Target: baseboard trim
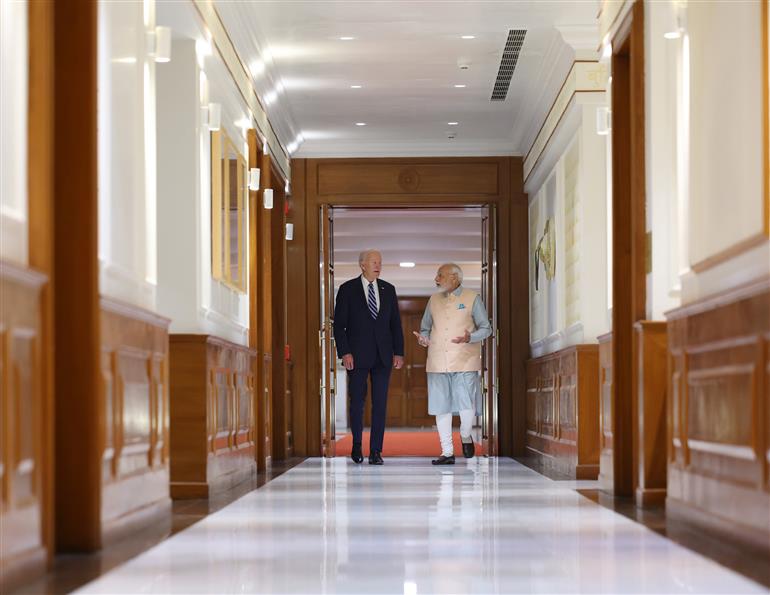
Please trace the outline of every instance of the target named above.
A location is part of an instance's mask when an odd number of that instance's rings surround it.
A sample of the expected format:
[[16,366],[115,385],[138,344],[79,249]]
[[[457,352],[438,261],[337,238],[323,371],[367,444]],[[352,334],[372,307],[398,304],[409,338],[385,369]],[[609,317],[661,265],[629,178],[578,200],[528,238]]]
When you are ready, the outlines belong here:
[[645,489],[637,487],[635,496],[636,506],[639,508],[646,508],[657,507],[665,505],[667,496],[667,491],[665,488]]
[[770,556],[770,536],[767,532],[743,525],[740,528],[740,533],[736,532],[736,523],[727,519],[722,518],[671,497],[668,497],[665,502],[667,518],[690,524],[708,532],[716,535],[728,542],[734,543],[742,547],[747,547],[763,555]]
[[37,547],[19,554],[11,559],[6,560],[4,559],[0,568],[0,592],[5,593],[11,592],[22,585],[31,581],[45,573],[47,569],[47,553],[45,547]]

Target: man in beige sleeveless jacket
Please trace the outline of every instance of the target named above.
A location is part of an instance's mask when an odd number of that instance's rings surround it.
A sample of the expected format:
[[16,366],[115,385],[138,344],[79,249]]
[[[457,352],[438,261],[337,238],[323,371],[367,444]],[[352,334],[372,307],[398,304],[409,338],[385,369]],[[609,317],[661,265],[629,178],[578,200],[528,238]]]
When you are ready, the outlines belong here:
[[435,415],[442,451],[441,456],[431,462],[435,465],[455,464],[452,437],[452,414],[459,414],[461,421],[460,429],[464,457],[469,458],[474,457],[475,451],[471,433],[474,416],[480,413],[481,342],[492,334],[491,326],[484,306],[478,294],[462,287],[463,274],[459,266],[449,263],[440,267],[434,280],[440,291],[431,296],[422,320],[420,333],[414,332],[419,344],[428,348],[426,368],[428,380],[429,414]]

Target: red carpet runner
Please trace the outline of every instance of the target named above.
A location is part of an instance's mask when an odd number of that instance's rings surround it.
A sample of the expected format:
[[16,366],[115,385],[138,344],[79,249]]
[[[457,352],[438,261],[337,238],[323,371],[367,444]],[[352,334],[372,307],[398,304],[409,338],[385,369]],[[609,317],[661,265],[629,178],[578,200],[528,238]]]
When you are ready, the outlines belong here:
[[[414,432],[393,431],[389,433],[386,429],[382,453],[383,457],[394,456],[418,456],[433,457],[441,454],[439,440],[437,432],[418,431]],[[336,441],[336,456],[349,456],[352,448],[352,434],[347,434]],[[455,456],[462,456],[462,450],[459,432],[455,431],[453,435],[454,449]],[[369,432],[363,431],[363,450],[364,456],[368,456],[369,450]],[[475,448],[477,456],[484,454],[481,446],[477,443]]]

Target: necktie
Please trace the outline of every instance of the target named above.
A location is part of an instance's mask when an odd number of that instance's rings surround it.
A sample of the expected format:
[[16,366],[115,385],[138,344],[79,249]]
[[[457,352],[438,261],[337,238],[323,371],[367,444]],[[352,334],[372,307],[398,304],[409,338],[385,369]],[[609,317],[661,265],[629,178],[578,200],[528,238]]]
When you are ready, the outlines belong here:
[[374,291],[374,286],[372,282],[368,283],[368,291],[367,298],[368,308],[373,319],[377,319],[378,313],[376,299]]

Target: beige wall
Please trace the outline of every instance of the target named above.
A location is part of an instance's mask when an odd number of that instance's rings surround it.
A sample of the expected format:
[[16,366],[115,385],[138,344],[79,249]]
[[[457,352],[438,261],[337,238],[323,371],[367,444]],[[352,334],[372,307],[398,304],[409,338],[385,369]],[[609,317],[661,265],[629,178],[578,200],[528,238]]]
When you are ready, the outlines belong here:
[[687,248],[690,271],[683,276],[683,302],[690,302],[770,274],[770,248],[767,237],[769,212],[765,184],[767,156],[767,131],[764,124],[767,108],[763,87],[766,82],[766,59],[763,55],[763,29],[767,24],[762,2],[688,2],[686,9],[686,31],[684,59],[689,67],[689,113],[681,116],[689,119],[689,163],[686,201],[687,215]]

